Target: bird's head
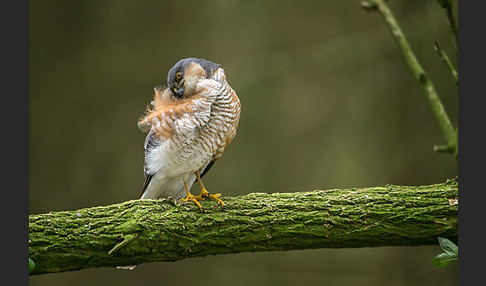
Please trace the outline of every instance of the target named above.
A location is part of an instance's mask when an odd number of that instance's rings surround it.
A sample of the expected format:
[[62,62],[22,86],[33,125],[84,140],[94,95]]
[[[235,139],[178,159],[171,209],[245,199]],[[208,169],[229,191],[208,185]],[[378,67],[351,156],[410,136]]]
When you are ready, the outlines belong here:
[[174,97],[178,99],[188,98],[197,92],[197,85],[200,80],[208,78],[219,68],[219,65],[205,59],[191,58],[186,58],[177,62],[169,71],[167,81],[168,88]]

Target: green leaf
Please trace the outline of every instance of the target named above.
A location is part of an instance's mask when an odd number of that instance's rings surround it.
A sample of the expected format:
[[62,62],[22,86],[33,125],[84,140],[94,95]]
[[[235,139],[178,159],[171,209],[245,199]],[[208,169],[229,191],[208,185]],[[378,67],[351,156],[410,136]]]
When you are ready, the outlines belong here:
[[432,259],[433,264],[438,268],[442,268],[448,265],[452,262],[458,259],[457,256],[452,256],[443,252]]
[[438,255],[432,259],[432,263],[438,268],[442,268],[448,265],[452,262],[456,260],[458,260],[458,249],[457,245],[453,243],[453,242],[446,238],[441,237],[437,237],[439,242],[439,244],[444,252]]
[[29,258],[29,274],[32,272],[35,267],[35,264],[33,260]]
[[437,237],[439,242],[439,244],[446,254],[458,256],[458,249],[457,245],[453,243],[453,242],[446,238],[441,237]]

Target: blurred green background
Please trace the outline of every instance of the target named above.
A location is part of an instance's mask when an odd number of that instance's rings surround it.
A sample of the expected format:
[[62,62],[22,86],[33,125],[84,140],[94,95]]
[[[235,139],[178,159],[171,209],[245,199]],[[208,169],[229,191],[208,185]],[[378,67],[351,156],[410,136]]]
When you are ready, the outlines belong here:
[[[237,136],[222,158],[204,178],[208,189],[226,196],[234,196],[255,192],[291,192],[318,189],[378,186],[390,183],[413,185],[439,183],[458,174],[457,160],[451,155],[433,153],[433,145],[446,143],[420,86],[416,83],[380,15],[360,9],[360,1],[44,1],[29,1],[29,212],[40,213],[111,204],[138,198],[143,181],[143,146],[145,135],[137,127],[137,121],[153,97],[153,87],[165,83],[168,70],[182,57],[201,57],[219,63],[225,68],[228,80],[242,101],[242,113]],[[154,263],[138,265],[133,271],[102,268],[30,277],[30,285],[301,285],[457,285],[457,263],[437,270],[430,260],[441,251],[439,246],[332,249],[223,255],[189,259],[173,263]],[[435,40],[455,60],[449,28],[445,14],[435,0],[394,1],[389,3],[419,59],[432,78],[454,125],[457,126],[457,88],[432,47]]]

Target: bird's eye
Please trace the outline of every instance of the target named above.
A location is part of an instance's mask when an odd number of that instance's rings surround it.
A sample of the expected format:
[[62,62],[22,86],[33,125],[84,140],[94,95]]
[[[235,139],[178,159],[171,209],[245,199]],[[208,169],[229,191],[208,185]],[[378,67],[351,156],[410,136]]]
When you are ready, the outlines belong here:
[[182,77],[182,73],[181,72],[177,72],[175,76],[176,80],[179,81],[180,81]]

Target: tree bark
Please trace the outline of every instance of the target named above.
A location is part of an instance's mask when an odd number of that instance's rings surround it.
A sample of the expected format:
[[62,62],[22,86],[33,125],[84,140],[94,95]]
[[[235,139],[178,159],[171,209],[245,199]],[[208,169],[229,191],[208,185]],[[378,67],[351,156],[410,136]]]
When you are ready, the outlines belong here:
[[458,181],[454,179],[445,183],[425,186],[403,186],[389,185],[382,187],[325,190],[291,193],[253,193],[243,196],[222,198],[227,204],[223,210],[213,201],[203,201],[204,213],[193,202],[181,202],[173,199],[151,200],[134,200],[112,205],[40,214],[29,215],[29,256],[36,263],[32,275],[97,267],[133,265],[155,261],[176,261],[186,258],[229,253],[265,251],[280,251],[300,249],[373,247],[384,246],[413,246],[437,244],[437,236],[448,238],[457,243],[458,229]]

